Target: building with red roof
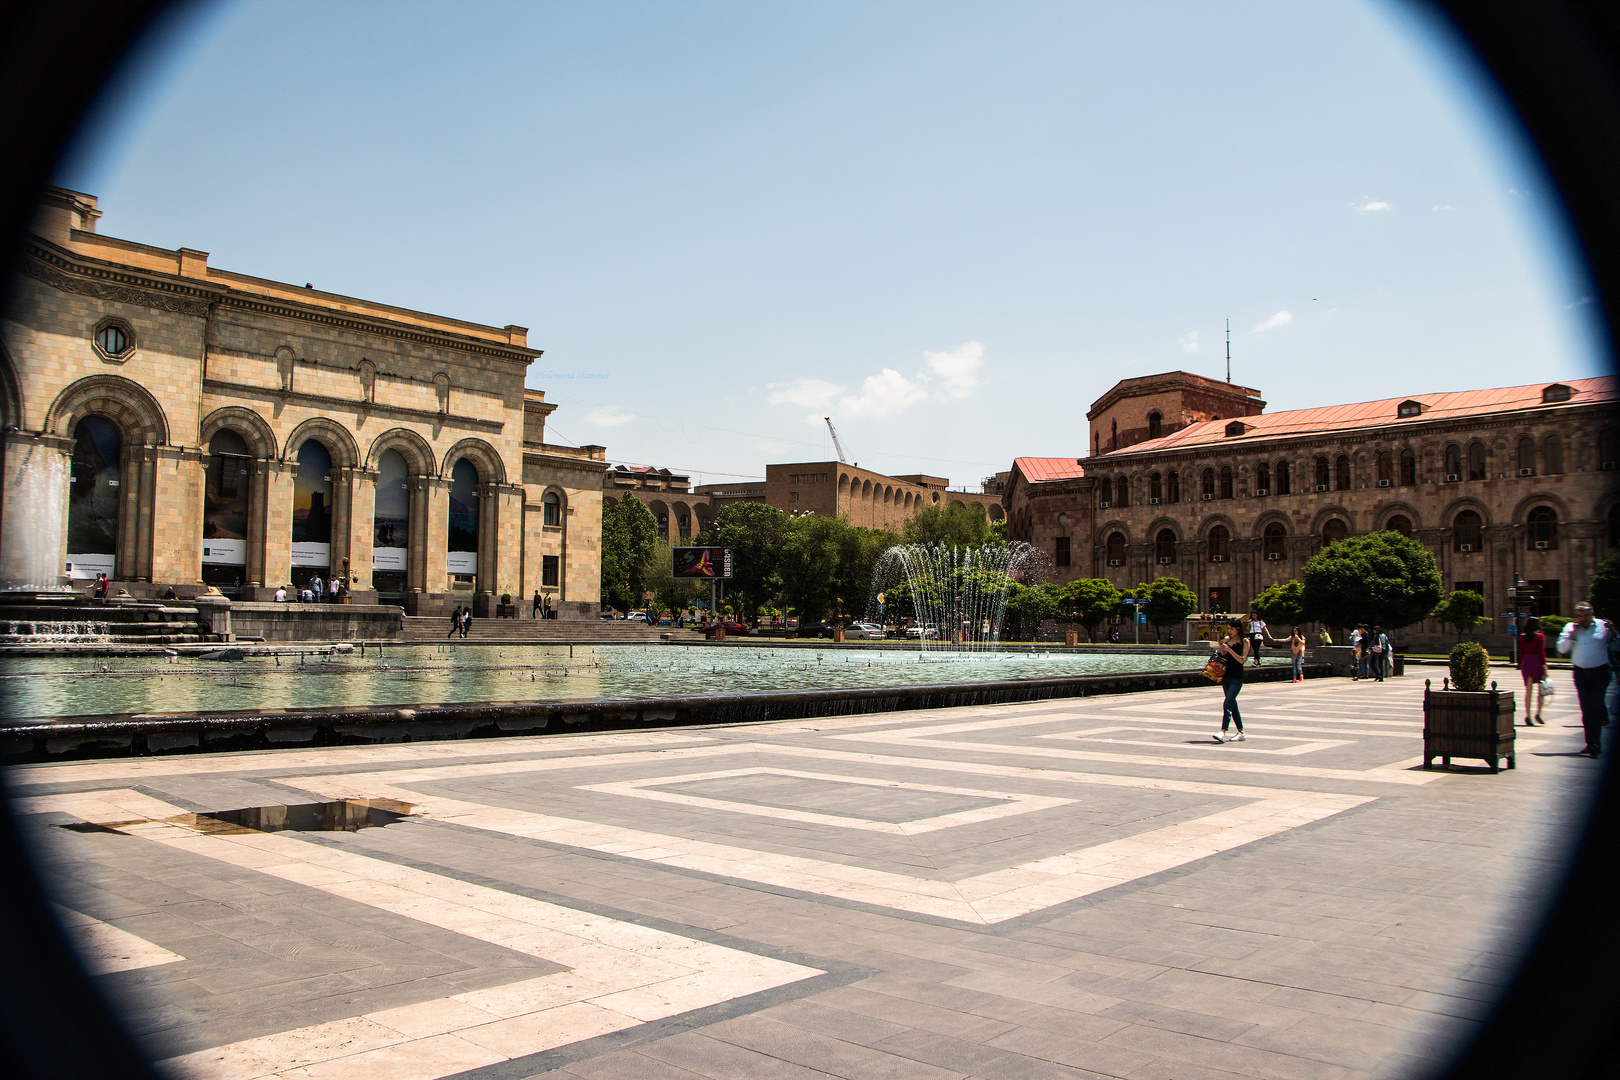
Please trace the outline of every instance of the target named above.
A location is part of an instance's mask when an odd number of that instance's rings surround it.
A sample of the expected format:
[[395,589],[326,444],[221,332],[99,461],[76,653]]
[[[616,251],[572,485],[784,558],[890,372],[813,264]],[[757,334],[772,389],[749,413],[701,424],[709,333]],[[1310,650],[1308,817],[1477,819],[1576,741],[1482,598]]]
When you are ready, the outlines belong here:
[[1091,454],[1083,458],[1017,458],[1004,497],[1011,538],[1025,540],[1053,554],[1058,581],[1100,576],[1125,589],[1161,576],[1174,576],[1194,589],[1206,610],[1239,611],[1266,588],[1298,577],[1306,559],[1337,538],[1389,529],[1413,536],[1434,552],[1448,590],[1468,588],[1485,595],[1489,614],[1509,609],[1507,589],[1522,580],[1538,587],[1541,614],[1567,614],[1586,593],[1597,562],[1620,548],[1620,452],[1619,379],[1606,377],[1467,391],[1444,391],[1267,414],[1259,392],[1179,371],[1121,381],[1089,410]]

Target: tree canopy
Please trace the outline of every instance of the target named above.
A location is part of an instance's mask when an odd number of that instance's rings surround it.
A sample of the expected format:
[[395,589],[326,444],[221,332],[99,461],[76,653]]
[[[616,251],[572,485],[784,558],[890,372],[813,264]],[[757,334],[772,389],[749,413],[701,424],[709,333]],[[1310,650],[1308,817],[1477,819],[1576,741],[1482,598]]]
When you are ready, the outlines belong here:
[[1182,623],[1198,606],[1198,599],[1195,593],[1178,579],[1171,577],[1160,577],[1152,582],[1143,584],[1130,591],[1131,596],[1149,601],[1141,608],[1145,611],[1148,623],[1158,628]]
[[1469,590],[1452,591],[1448,599],[1433,610],[1432,617],[1440,623],[1450,625],[1456,630],[1460,637],[1487,620],[1484,613],[1485,601],[1482,594]]
[[1392,629],[1416,623],[1430,614],[1442,599],[1443,583],[1432,553],[1419,542],[1391,530],[1333,542],[1305,563],[1302,574],[1304,615],[1336,626],[1379,625]]
[[1252,601],[1252,607],[1270,627],[1295,626],[1305,621],[1303,602],[1303,587],[1298,580],[1291,581],[1270,586]]
[[1062,588],[1061,597],[1063,605],[1087,631],[1091,640],[1095,643],[1097,627],[1104,621],[1118,617],[1120,594],[1113,584],[1104,578],[1077,579]]
[[904,529],[904,538],[907,543],[930,544],[939,543],[958,546],[979,546],[989,540],[990,526],[983,505],[957,502],[945,502],[926,506],[907,520]]
[[602,525],[601,604],[625,611],[639,607],[649,586],[649,567],[659,540],[657,519],[639,499],[627,495],[604,512]]
[[778,595],[781,585],[779,566],[784,535],[790,520],[782,511],[765,503],[739,502],[724,507],[716,514],[711,529],[705,533],[703,543],[727,547],[733,550],[733,579],[725,584],[725,592],[739,613],[752,613]]

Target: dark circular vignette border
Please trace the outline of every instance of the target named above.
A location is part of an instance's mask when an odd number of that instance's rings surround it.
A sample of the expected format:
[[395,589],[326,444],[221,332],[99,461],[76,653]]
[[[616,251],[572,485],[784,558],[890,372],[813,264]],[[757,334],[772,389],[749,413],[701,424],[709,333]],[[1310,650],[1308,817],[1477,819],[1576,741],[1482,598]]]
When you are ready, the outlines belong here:
[[[1620,5],[1598,0],[1432,0],[1421,8],[1444,19],[1473,51],[1514,109],[1559,191],[1597,292],[1611,365],[1614,361],[1614,314],[1620,311],[1620,72]],[[1620,777],[1610,760],[1570,872],[1523,968],[1475,1040],[1448,1070],[1451,1078],[1608,1077],[1620,1066],[1620,940],[1605,905],[1620,894]],[[0,171],[0,243],[14,253],[31,221],[34,206],[77,126],[109,80],[161,19],[183,17],[199,0],[0,0],[0,101],[0,145],[7,149],[10,167]],[[158,1080],[96,990],[50,912],[9,809],[0,814],[0,865],[11,871],[0,893],[0,1070],[9,1077]],[[7,284],[0,286],[0,307],[10,306]]]

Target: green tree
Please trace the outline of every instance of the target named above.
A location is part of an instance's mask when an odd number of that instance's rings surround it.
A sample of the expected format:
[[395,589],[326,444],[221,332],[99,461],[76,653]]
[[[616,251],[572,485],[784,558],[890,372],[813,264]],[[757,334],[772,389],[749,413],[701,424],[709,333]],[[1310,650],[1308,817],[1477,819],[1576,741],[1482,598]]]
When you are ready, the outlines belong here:
[[763,503],[741,502],[724,507],[716,516],[704,543],[732,548],[734,578],[725,585],[726,596],[738,612],[750,614],[777,596],[781,588],[780,563],[783,536],[789,520],[781,510]]
[[1161,577],[1152,582],[1139,585],[1132,593],[1136,598],[1145,599],[1149,602],[1142,608],[1146,614],[1148,623],[1155,627],[1155,637],[1159,637],[1161,628],[1183,623],[1187,616],[1197,610],[1198,602],[1196,594],[1179,580],[1172,577]]
[[957,502],[929,504],[906,521],[904,536],[907,543],[930,544],[945,544],[959,546],[977,546],[986,543],[991,529],[982,505]]
[[1483,596],[1471,590],[1458,590],[1452,592],[1449,598],[1434,609],[1431,615],[1436,621],[1453,627],[1459,635],[1459,639],[1487,620],[1484,613],[1485,601]]
[[1095,643],[1097,627],[1106,620],[1118,617],[1121,595],[1113,584],[1105,579],[1093,578],[1073,581],[1061,589],[1061,596],[1064,607],[1073,613],[1077,621],[1087,629],[1090,640]]
[[632,496],[626,496],[609,508],[603,516],[601,536],[601,602],[603,606],[628,610],[640,607],[648,587],[648,573],[652,557],[659,540],[657,520],[642,502]]
[[900,540],[897,535],[886,531],[851,526],[844,519],[811,515],[788,519],[781,537],[778,567],[783,600],[808,620],[823,618],[835,609],[837,599],[842,599],[844,614],[858,617],[865,613],[873,593],[873,575],[882,554]]
[[1303,587],[1299,581],[1292,580],[1286,583],[1272,585],[1252,601],[1252,607],[1268,625],[1279,628],[1295,626],[1305,621],[1303,602]]
[[1595,614],[1601,618],[1615,619],[1620,618],[1620,553],[1614,553],[1600,562],[1594,573],[1587,598],[1593,605]]
[[1054,583],[1030,585],[1015,581],[1007,582],[1007,597],[1004,610],[1007,618],[1016,625],[1016,640],[1034,640],[1038,636],[1040,623],[1057,618],[1062,610],[1062,589]]
[[1333,626],[1380,625],[1392,629],[1418,622],[1434,610],[1442,598],[1443,584],[1432,553],[1416,541],[1390,530],[1331,543],[1306,563],[1302,573],[1304,614]]

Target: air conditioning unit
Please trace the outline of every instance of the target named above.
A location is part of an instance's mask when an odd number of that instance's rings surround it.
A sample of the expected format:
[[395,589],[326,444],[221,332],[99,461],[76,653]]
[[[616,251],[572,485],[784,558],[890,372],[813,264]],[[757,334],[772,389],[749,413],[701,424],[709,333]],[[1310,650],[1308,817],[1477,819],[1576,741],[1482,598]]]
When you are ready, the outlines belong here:
[[1532,476],[1534,474],[1534,470],[1530,468],[1522,468],[1518,470],[1518,475],[1522,477]]
[[1392,481],[1387,479],[1382,479],[1378,481],[1378,487],[1388,487],[1392,485]]
[[1118,567],[1122,565],[1122,560],[1108,560],[1108,566],[1113,567]]
[[1545,550],[1549,548],[1549,541],[1536,541],[1534,546],[1538,550]]
[[1167,565],[1171,564],[1173,560],[1169,558],[1160,558],[1157,560],[1159,565]]
[[1601,463],[1601,470],[1614,470],[1616,467],[1616,463],[1612,461],[1605,461]]
[[1159,505],[1161,501],[1159,498],[1150,498],[1148,501],[1150,505]]
[[1203,501],[1208,501],[1214,498],[1213,494],[1206,493],[1201,496]]
[[1447,474],[1446,479],[1446,483],[1456,483],[1461,481],[1461,477],[1460,474]]
[[1473,546],[1469,544],[1461,544],[1458,548],[1459,552],[1467,553],[1473,551]]
[[1325,492],[1329,490],[1328,485],[1320,484],[1315,486],[1314,490],[1317,492]]
[[1266,497],[1270,494],[1269,489],[1258,489],[1254,492],[1256,497]]
[[1209,560],[1214,563],[1224,563],[1226,560],[1226,556],[1222,555],[1212,555]]
[[1280,561],[1281,557],[1281,553],[1273,552],[1271,553],[1267,553],[1266,558],[1269,561]]
[[1111,503],[1107,501],[1099,501],[1099,509],[1107,509],[1111,507]]

